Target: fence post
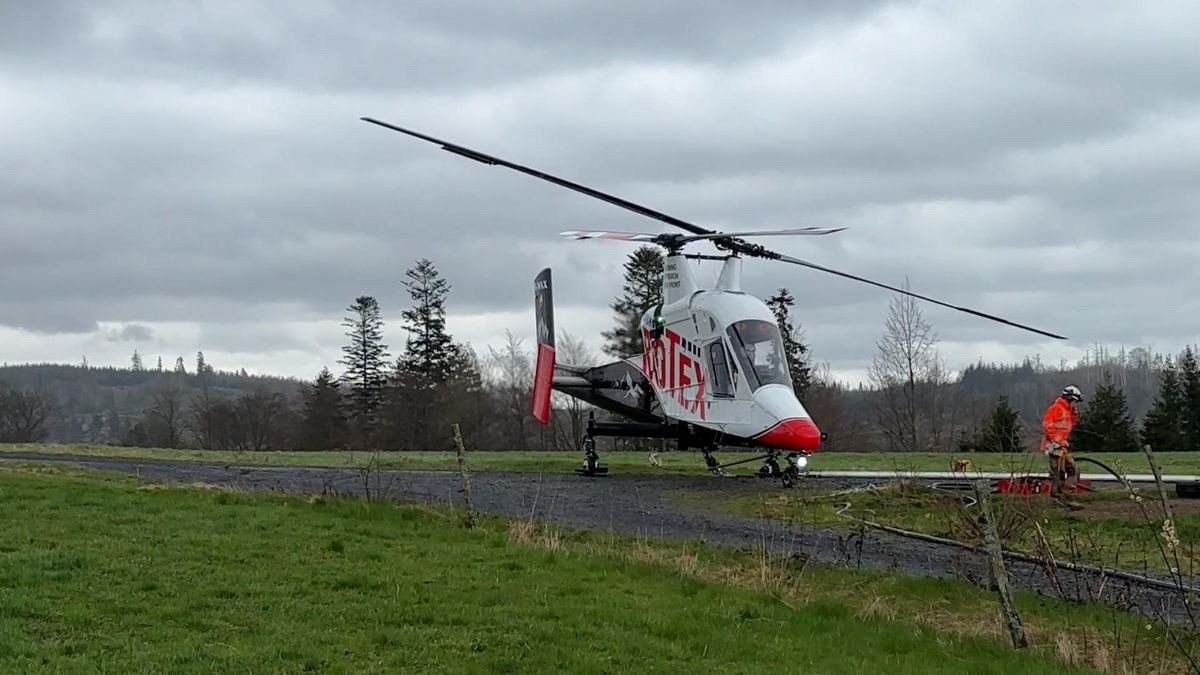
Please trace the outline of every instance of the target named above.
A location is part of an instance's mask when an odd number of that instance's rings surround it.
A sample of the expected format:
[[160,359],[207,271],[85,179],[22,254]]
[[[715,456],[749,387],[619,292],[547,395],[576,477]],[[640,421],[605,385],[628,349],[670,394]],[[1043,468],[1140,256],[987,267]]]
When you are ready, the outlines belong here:
[[986,480],[974,480],[972,484],[980,511],[981,523],[992,576],[1000,599],[1002,611],[1014,648],[1020,649],[1028,647],[1028,642],[1016,608],[1013,601],[1003,557],[1003,553],[997,530],[996,523],[992,509],[990,483]]
[[462,491],[466,512],[463,523],[467,529],[473,529],[475,525],[475,514],[473,508],[469,475],[466,464],[466,453],[458,422],[452,424],[453,437],[456,447],[457,463],[462,485]]

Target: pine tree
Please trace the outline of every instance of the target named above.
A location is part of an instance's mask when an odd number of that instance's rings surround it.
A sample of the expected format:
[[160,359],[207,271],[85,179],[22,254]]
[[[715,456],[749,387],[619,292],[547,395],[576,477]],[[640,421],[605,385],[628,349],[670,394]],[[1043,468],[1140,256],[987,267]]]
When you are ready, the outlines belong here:
[[449,428],[450,422],[460,422],[466,435],[474,419],[482,414],[481,410],[471,408],[467,403],[476,400],[482,391],[481,376],[470,348],[455,343],[446,329],[446,302],[451,286],[439,273],[431,261],[421,258],[407,271],[405,285],[414,304],[403,314],[405,330],[409,333],[404,354],[397,360],[395,374],[388,391],[386,440],[388,447],[431,449],[448,448],[450,441]]
[[456,348],[450,335],[446,332],[445,299],[450,289],[450,284],[440,277],[433,263],[427,259],[421,259],[407,271],[404,286],[408,289],[414,305],[402,314],[405,322],[403,328],[409,333],[405,353],[399,363],[399,368],[407,378],[418,380],[428,386],[444,383],[450,376],[455,364]]
[[1195,350],[1189,345],[1185,350],[1180,358],[1179,369],[1182,393],[1182,410],[1183,444],[1179,450],[1200,450],[1200,367],[1198,367]]
[[798,327],[794,326],[790,317],[790,308],[794,306],[795,300],[787,288],[780,288],[777,293],[765,302],[774,315],[779,326],[788,363],[788,368],[792,381],[794,390],[797,396],[803,396],[811,384],[811,367],[808,356],[809,348],[803,341],[803,331]]
[[202,375],[207,374],[208,368],[203,351],[198,351],[196,358],[196,371],[197,375]]
[[1133,452],[1139,450],[1139,444],[1128,409],[1125,395],[1121,388],[1114,383],[1110,372],[1104,372],[1104,383],[1098,387],[1083,411],[1070,438],[1071,450],[1076,454],[1088,454],[1104,452]]
[[185,363],[182,357],[177,357],[176,364],[175,362],[174,372],[178,374],[186,374],[186,368]]
[[143,371],[144,369],[142,358],[138,351],[135,349],[132,355],[131,360],[131,369],[134,371]]
[[1172,363],[1168,360],[1162,372],[1159,392],[1151,408],[1146,414],[1141,432],[1141,439],[1144,444],[1150,445],[1154,450],[1171,451],[1187,449],[1184,431],[1184,415],[1185,411],[1183,390],[1178,373]]
[[304,449],[319,450],[339,448],[344,441],[346,429],[346,425],[340,384],[327,368],[323,368],[312,385],[305,390],[303,399],[301,442]]
[[388,357],[387,346],[382,341],[383,322],[376,298],[369,296],[359,296],[347,310],[350,314],[341,324],[348,329],[345,335],[351,341],[342,348],[344,356],[339,362],[347,368],[342,378],[350,387],[349,393],[351,414],[359,435],[359,444],[365,447],[375,429],[376,413],[381,403],[386,380],[385,369]]
[[605,341],[604,350],[607,354],[621,358],[627,358],[642,353],[640,322],[645,311],[662,302],[663,255],[656,247],[642,246],[631,253],[624,266],[624,282],[622,295],[615,298],[610,307],[615,314],[616,326],[602,334]]
[[156,368],[157,372],[163,372],[163,367],[162,358],[160,354],[157,358],[157,364]]
[[998,397],[990,416],[975,438],[968,442],[960,444],[960,450],[971,452],[998,452],[1019,453],[1024,451],[1022,440],[1023,431],[1018,412],[1013,409],[1006,394]]

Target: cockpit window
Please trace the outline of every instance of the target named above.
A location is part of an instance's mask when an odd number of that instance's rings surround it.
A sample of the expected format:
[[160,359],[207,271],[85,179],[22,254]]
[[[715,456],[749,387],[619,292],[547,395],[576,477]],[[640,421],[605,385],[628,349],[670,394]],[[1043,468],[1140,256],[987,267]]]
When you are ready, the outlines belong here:
[[782,384],[792,386],[782,339],[777,326],[770,322],[759,320],[744,320],[732,324],[728,329],[731,345],[753,391],[766,384]]

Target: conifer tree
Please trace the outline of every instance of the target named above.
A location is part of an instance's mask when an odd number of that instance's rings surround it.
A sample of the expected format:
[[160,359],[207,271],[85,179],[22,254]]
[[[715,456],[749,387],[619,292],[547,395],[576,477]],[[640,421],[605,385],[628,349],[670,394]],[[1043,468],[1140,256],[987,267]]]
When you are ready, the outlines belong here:
[[1105,372],[1104,383],[1097,388],[1079,417],[1078,422],[1070,438],[1071,450],[1077,454],[1087,454],[1105,452],[1131,452],[1139,450],[1139,444],[1128,409],[1124,392],[1113,381],[1111,373]]
[[616,297],[610,307],[615,314],[616,324],[614,328],[601,334],[605,341],[603,349],[607,354],[621,358],[627,358],[642,353],[640,321],[645,311],[662,302],[662,280],[664,257],[657,248],[650,246],[641,246],[631,253],[624,266],[624,282],[622,295]]
[[479,366],[469,347],[455,343],[446,329],[446,300],[452,285],[442,277],[431,260],[420,259],[406,273],[405,285],[414,304],[403,313],[405,330],[409,333],[404,354],[397,360],[395,374],[389,389],[387,411],[388,429],[386,435],[389,447],[435,449],[450,447],[449,427],[452,422],[459,422],[465,435],[471,436],[472,430],[481,426],[479,419],[482,412],[477,404],[483,388]]
[[303,395],[303,407],[301,415],[301,444],[304,449],[338,449],[344,441],[346,430],[346,420],[343,408],[342,394],[339,382],[327,368],[323,368],[312,385],[306,388]]
[[132,355],[131,360],[131,369],[134,371],[143,371],[144,367],[141,355],[139,354],[138,350],[135,349]]
[[177,357],[176,364],[175,362],[174,372],[180,374],[186,374],[186,368],[185,363],[182,357]]
[[1013,409],[1007,396],[1000,394],[990,416],[981,431],[972,442],[961,447],[966,450],[980,452],[992,452],[1019,453],[1024,451],[1022,440],[1023,430],[1017,411]]
[[809,348],[803,341],[803,331],[793,324],[789,314],[796,301],[787,288],[780,288],[776,294],[765,302],[774,315],[779,326],[794,390],[798,397],[804,395],[811,383],[811,367],[808,356]]
[[1179,373],[1182,397],[1182,418],[1183,444],[1179,450],[1200,450],[1200,366],[1198,366],[1195,350],[1190,346],[1184,350],[1179,362]]
[[432,261],[422,258],[407,271],[404,285],[409,291],[414,305],[403,313],[404,328],[409,334],[404,355],[400,358],[399,367],[410,380],[414,379],[428,386],[443,383],[449,378],[453,370],[458,351],[446,329],[446,319],[445,300],[451,285],[440,276]]
[[207,374],[208,368],[203,351],[198,351],[196,358],[196,371],[197,375],[202,375]]
[[1168,360],[1162,372],[1159,391],[1150,410],[1146,414],[1141,432],[1141,441],[1158,451],[1173,451],[1186,449],[1184,430],[1184,416],[1185,412],[1183,390],[1178,374],[1173,364]]
[[381,403],[386,379],[385,369],[388,357],[387,345],[382,342],[383,323],[378,303],[373,296],[361,296],[346,310],[350,313],[341,324],[347,328],[346,336],[351,341],[342,348],[344,357],[338,362],[346,367],[342,379],[349,385],[350,411],[359,436],[358,440],[360,445],[366,444],[375,428],[376,413]]

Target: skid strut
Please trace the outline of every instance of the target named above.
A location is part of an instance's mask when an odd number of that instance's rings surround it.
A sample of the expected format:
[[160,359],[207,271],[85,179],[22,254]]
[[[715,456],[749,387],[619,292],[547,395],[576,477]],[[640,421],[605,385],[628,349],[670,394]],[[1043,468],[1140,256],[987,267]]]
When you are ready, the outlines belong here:
[[677,433],[668,426],[660,423],[616,422],[596,422],[593,411],[589,415],[584,443],[584,459],[583,466],[576,469],[576,473],[587,476],[596,476],[608,474],[608,468],[600,465],[599,455],[595,446],[595,438],[600,436],[619,437],[636,437],[675,438]]

